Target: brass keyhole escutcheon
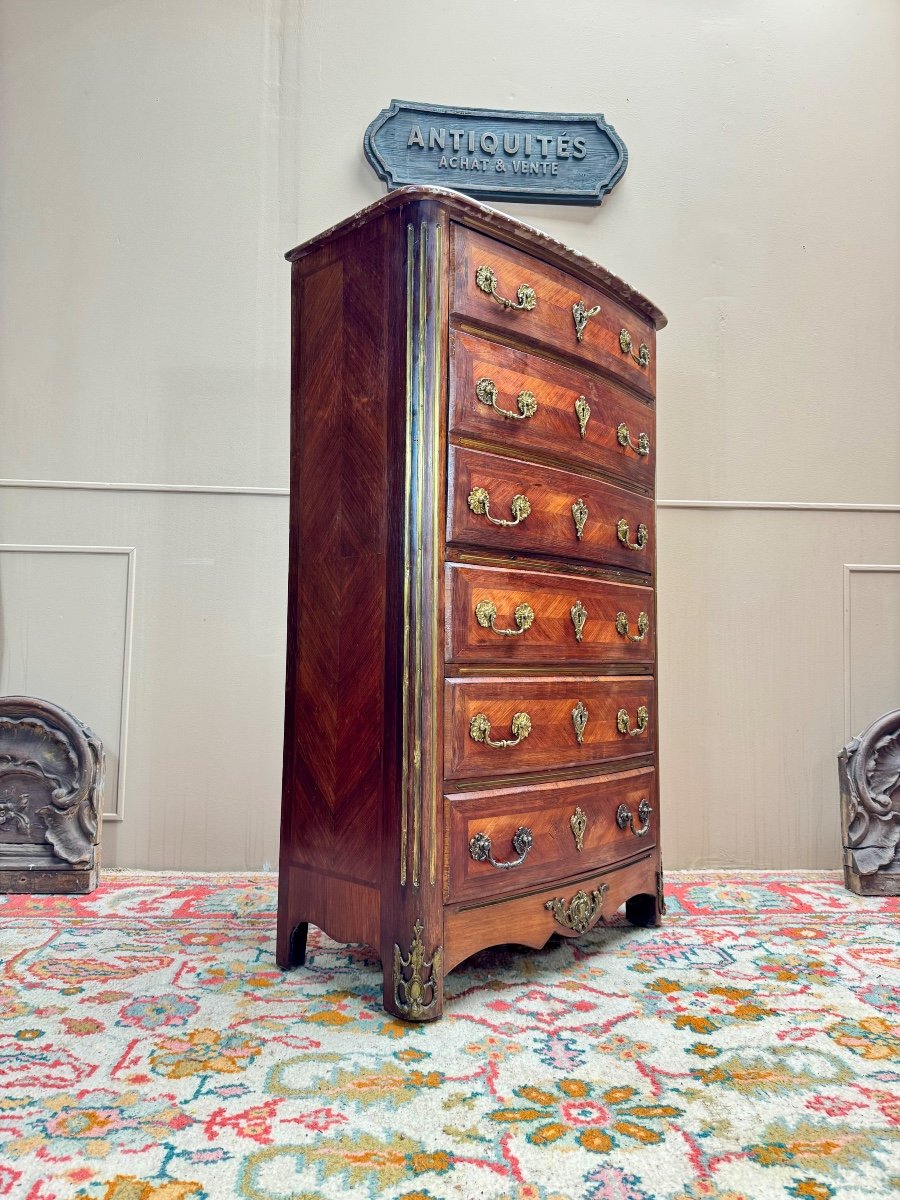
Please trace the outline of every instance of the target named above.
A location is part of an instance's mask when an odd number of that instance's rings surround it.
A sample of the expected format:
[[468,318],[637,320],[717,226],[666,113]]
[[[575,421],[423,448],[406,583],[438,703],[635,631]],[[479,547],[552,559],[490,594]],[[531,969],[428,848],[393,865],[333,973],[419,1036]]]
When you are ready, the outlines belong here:
[[571,508],[573,518],[575,525],[577,540],[582,540],[583,534],[587,519],[589,515],[589,511],[582,498],[578,498]]
[[583,634],[588,612],[579,599],[575,603],[570,610],[570,614],[574,628],[576,641],[581,642],[583,638]]
[[601,310],[600,305],[596,305],[589,309],[587,309],[582,299],[580,299],[572,305],[572,311],[576,334],[576,338],[578,342],[582,341],[585,328],[589,319],[599,314]]
[[577,741],[579,745],[583,744],[585,730],[589,717],[588,710],[582,701],[578,701],[571,714]]
[[584,845],[584,837],[587,825],[587,817],[579,805],[570,818],[570,825],[573,835],[577,852],[582,852]]

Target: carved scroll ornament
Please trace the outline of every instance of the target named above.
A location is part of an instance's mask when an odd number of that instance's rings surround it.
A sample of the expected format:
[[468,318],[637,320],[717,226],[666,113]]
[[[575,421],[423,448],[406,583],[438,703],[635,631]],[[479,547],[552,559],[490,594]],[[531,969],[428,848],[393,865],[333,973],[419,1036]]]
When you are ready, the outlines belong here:
[[64,871],[67,883],[72,881],[72,872],[96,872],[104,770],[103,748],[96,736],[72,715],[48,701],[22,696],[0,697],[0,890],[54,891],[73,890],[67,886],[52,886],[52,873]]
[[838,757],[841,798],[845,875],[846,886],[859,893],[900,894],[900,709],[880,717],[844,747]]

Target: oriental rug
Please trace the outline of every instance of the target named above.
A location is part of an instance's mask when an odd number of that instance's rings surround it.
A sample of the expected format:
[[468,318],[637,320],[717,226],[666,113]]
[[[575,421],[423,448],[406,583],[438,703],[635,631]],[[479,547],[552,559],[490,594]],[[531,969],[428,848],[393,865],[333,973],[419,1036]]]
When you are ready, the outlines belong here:
[[708,873],[667,875],[668,915],[662,928],[638,930],[616,920],[574,942],[553,942],[541,952],[504,949],[481,953],[447,977],[445,1018],[432,1026],[403,1025],[380,1008],[380,969],[368,950],[336,944],[312,930],[308,965],[285,975],[274,966],[274,876],[107,873],[99,891],[87,898],[0,896],[0,1197],[32,1200],[545,1200],[875,1200],[900,1190],[900,904],[894,899],[862,899],[845,892],[836,873]]

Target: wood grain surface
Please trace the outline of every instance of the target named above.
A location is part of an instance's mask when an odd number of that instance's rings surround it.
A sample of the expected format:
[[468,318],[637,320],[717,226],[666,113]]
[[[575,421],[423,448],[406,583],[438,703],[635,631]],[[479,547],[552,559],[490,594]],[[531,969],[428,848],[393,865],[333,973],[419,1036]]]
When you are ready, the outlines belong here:
[[[656,843],[656,773],[651,767],[640,770],[576,781],[562,781],[525,787],[448,794],[445,798],[448,873],[447,900],[503,895],[546,881],[562,879],[641,854]],[[511,841],[520,827],[526,827],[533,835],[533,844],[520,866],[498,869],[488,861],[476,861],[470,851],[470,839],[481,833],[491,838],[493,857],[502,863],[519,857]],[[653,807],[646,833],[640,836],[629,827],[619,828],[615,816],[620,805],[625,804],[634,817],[635,831],[642,828],[637,809],[643,799]],[[583,844],[579,851],[571,821],[577,809],[584,817]]]
[[[450,435],[496,445],[525,457],[534,457],[616,476],[628,484],[649,491],[653,486],[655,467],[655,413],[652,407],[621,386],[594,373],[575,370],[554,360],[455,329],[450,334]],[[496,407],[518,414],[517,398],[524,390],[533,393],[537,407],[532,417],[506,417],[479,399],[475,387],[481,379],[491,380],[497,389]],[[649,453],[644,455],[618,441],[617,430],[624,423],[636,445],[641,434],[648,435]],[[590,409],[582,436],[575,404],[582,397]]]
[[580,889],[589,894],[605,885],[609,888],[603,899],[600,920],[608,919],[631,897],[641,895],[652,896],[655,892],[658,855],[653,851],[644,858],[624,867],[555,884],[522,896],[474,907],[449,905],[444,911],[444,970],[449,971],[470,955],[485,947],[509,943],[537,948],[543,946],[553,933],[568,937],[580,936],[561,925],[546,907],[546,902],[560,898],[568,903]]
[[[448,778],[500,777],[556,768],[574,767],[653,753],[655,710],[653,679],[635,676],[534,678],[528,676],[516,678],[479,677],[468,679],[447,679],[445,694],[445,771]],[[498,748],[474,740],[469,732],[472,718],[482,713],[490,720],[492,741],[513,740],[512,719],[519,712],[528,713],[532,731],[516,745]],[[633,736],[617,731],[617,712],[626,709],[633,730],[637,727],[636,711],[641,704],[649,710],[649,724],[644,731]],[[588,716],[581,744],[577,738],[572,712],[580,702],[587,708]]]
[[[446,657],[448,662],[505,665],[559,664],[577,668],[598,663],[651,663],[655,656],[654,592],[648,587],[592,580],[557,573],[521,571],[448,564],[446,568]],[[534,613],[533,623],[521,633],[501,634],[481,625],[476,616],[477,604],[492,601],[497,611],[494,623],[497,629],[517,629],[515,610],[526,603]],[[571,610],[578,603],[586,613],[579,642]],[[643,612],[650,622],[645,635],[638,641],[638,619]],[[617,630],[616,617],[624,612],[629,636],[624,636]]]
[[[449,453],[447,540],[464,545],[486,546],[511,553],[530,552],[602,564],[610,564],[650,575],[653,565],[654,507],[652,500],[598,480],[497,455],[451,446]],[[512,520],[512,505],[515,495],[527,496],[531,512],[515,526],[500,526],[471,509],[468,498],[475,487],[488,491],[490,516],[505,520]],[[648,528],[649,538],[643,549],[631,550],[620,542],[616,533],[619,519],[627,520],[630,540],[635,543],[641,522]],[[579,540],[572,507],[581,499],[589,511]]]
[[[656,385],[655,333],[649,322],[598,287],[583,283],[566,272],[501,242],[454,223],[451,313],[472,321],[539,344],[597,366],[624,380],[631,387],[652,398]],[[507,309],[476,286],[476,270],[483,265],[492,267],[497,279],[497,293],[515,303],[518,288],[524,284],[533,288],[537,300],[532,311]],[[632,334],[635,355],[642,341],[648,346],[650,358],[646,368],[637,364],[631,355],[621,352],[619,337],[623,327]],[[578,342],[572,308],[580,300],[588,310],[600,305],[600,312],[589,319]]]

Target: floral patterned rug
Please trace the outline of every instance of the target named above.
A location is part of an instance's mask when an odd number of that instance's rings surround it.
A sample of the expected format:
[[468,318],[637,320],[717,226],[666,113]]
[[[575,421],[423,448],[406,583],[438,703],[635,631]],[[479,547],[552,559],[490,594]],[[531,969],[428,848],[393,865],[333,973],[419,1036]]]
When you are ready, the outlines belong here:
[[617,922],[573,942],[554,942],[542,951],[484,951],[447,977],[445,1019],[432,1026],[406,1026],[382,1013],[379,966],[364,948],[340,946],[312,930],[308,966],[284,975],[273,965],[275,877],[108,873],[100,890],[88,898],[0,897],[0,1197],[27,1200],[451,1200],[876,1200],[900,1188],[900,902],[861,899],[845,892],[836,873],[706,873],[667,875],[668,918],[660,929],[638,930]]

